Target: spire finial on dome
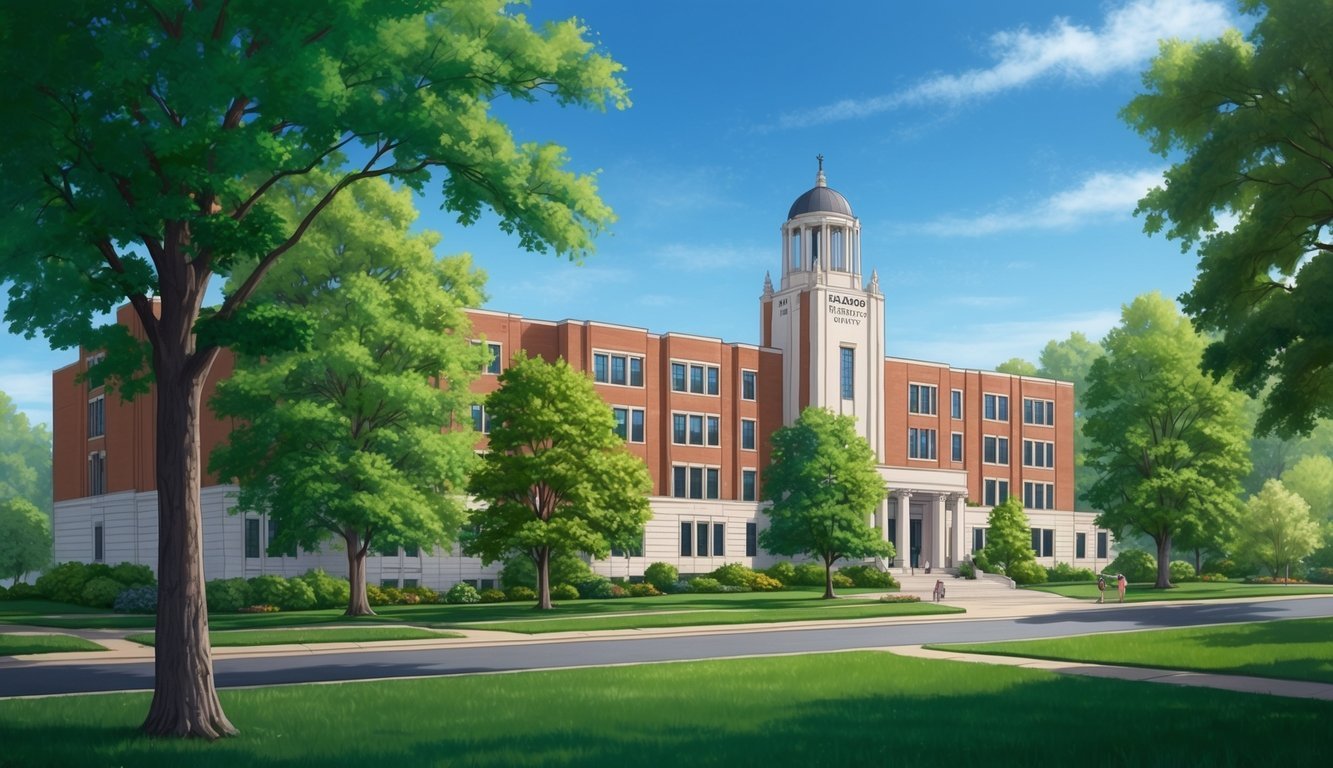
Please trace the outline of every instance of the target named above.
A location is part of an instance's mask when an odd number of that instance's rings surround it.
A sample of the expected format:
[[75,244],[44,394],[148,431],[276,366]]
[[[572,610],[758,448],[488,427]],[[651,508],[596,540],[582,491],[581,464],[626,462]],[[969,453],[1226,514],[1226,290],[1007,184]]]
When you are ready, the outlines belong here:
[[818,170],[816,182],[816,186],[821,187],[827,186],[823,166],[824,156],[822,154],[817,154]]

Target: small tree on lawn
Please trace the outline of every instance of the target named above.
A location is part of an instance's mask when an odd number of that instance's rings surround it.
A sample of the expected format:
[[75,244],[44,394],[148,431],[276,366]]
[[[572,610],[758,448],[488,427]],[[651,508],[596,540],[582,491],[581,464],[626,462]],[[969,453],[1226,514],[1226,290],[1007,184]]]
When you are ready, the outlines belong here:
[[824,408],[808,407],[793,425],[776,430],[772,437],[772,463],[765,474],[764,499],[773,503],[763,511],[770,517],[769,527],[760,534],[760,543],[766,550],[779,555],[806,555],[819,558],[825,566],[825,599],[834,598],[831,572],[833,563],[843,558],[894,557],[894,548],[867,522],[884,497],[884,483],[876,469],[875,452],[856,431],[853,417],[836,415]]
[[482,506],[471,514],[477,534],[464,545],[467,553],[480,556],[487,565],[517,551],[531,558],[538,571],[538,610],[551,609],[549,569],[553,555],[562,552],[582,552],[598,558],[608,557],[611,544],[640,537],[651,512],[647,498],[653,487],[645,462],[628,451],[622,438],[616,435],[613,412],[595,391],[591,379],[571,368],[562,358],[554,364],[519,354],[499,377],[500,388],[489,395],[484,406],[491,425],[489,448],[468,489]]
[[0,576],[13,579],[14,583],[19,583],[28,573],[38,571],[45,567],[51,560],[52,540],[50,519],[28,500],[21,497],[14,497],[0,502]]
[[1017,497],[1010,496],[1002,503],[992,508],[988,517],[984,554],[987,561],[993,565],[1003,565],[1006,573],[1012,578],[1014,573],[1024,571],[1020,563],[1029,562],[1035,563],[1035,554],[1031,546],[1032,540],[1030,523]]
[[1297,494],[1285,488],[1279,480],[1267,480],[1260,492],[1248,500],[1246,514],[1242,517],[1237,542],[1237,552],[1242,559],[1264,567],[1275,578],[1286,575],[1291,565],[1315,550],[1320,541],[1319,528],[1311,517],[1309,505]]

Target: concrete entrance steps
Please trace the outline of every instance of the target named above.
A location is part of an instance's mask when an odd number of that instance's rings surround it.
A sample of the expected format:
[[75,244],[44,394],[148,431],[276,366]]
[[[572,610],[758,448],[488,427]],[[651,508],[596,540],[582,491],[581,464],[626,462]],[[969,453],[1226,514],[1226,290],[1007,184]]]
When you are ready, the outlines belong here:
[[937,579],[942,581],[946,591],[944,602],[949,603],[965,601],[992,599],[1012,599],[1014,591],[1008,580],[996,575],[982,574],[975,580],[961,579],[946,570],[933,569],[931,574],[926,574],[924,569],[917,568],[914,575],[910,572],[892,573],[902,586],[901,593],[919,596],[923,601],[931,601]]

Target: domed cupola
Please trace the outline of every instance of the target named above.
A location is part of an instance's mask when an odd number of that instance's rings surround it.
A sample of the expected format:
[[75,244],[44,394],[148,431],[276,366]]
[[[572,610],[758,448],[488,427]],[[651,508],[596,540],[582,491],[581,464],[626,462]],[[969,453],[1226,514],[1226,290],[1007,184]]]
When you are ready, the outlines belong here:
[[783,223],[783,289],[794,284],[792,280],[861,288],[860,226],[847,199],[827,184],[823,168],[823,155],[817,155],[818,169],[815,186],[798,197],[789,209],[787,220]]
[[849,217],[854,217],[850,204],[842,194],[827,186],[826,180],[822,167],[823,155],[817,156],[819,167],[815,187],[806,192],[796,199],[789,210],[788,216],[789,220],[799,215],[818,212],[826,212],[835,213]]

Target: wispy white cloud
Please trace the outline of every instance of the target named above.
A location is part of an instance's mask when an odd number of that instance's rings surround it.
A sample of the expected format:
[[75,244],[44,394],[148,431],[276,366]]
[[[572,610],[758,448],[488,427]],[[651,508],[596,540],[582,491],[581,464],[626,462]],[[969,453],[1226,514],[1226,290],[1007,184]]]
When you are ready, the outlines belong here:
[[773,265],[774,258],[772,250],[749,246],[676,243],[671,243],[658,248],[653,258],[656,264],[665,269],[699,272],[722,271],[737,268],[760,268]]
[[847,99],[813,109],[784,115],[778,121],[779,128],[801,128],[864,117],[907,106],[930,104],[954,105],[1023,87],[1038,80],[1095,81],[1115,73],[1139,69],[1158,49],[1159,41],[1165,38],[1214,38],[1234,23],[1227,6],[1213,0],[1134,0],[1108,11],[1099,30],[1073,24],[1065,17],[1055,18],[1047,29],[1039,31],[1022,28],[997,32],[989,39],[994,64],[956,74],[940,74],[922,81],[906,89],[864,99]]
[[1099,340],[1121,320],[1120,307],[1024,320],[985,322],[959,328],[948,328],[935,335],[916,328],[902,340],[890,340],[888,353],[892,356],[946,362],[956,367],[990,370],[1003,361],[1016,357],[1036,363],[1041,350],[1050,340],[1067,338],[1071,332],[1078,331],[1095,341]]
[[1013,231],[1040,229],[1062,229],[1109,220],[1128,218],[1148,190],[1162,183],[1162,170],[1143,170],[1127,173],[1097,172],[1086,178],[1077,187],[1059,192],[1028,206],[1006,206],[999,210],[971,215],[950,214],[913,228],[925,234],[954,237],[978,237]]

